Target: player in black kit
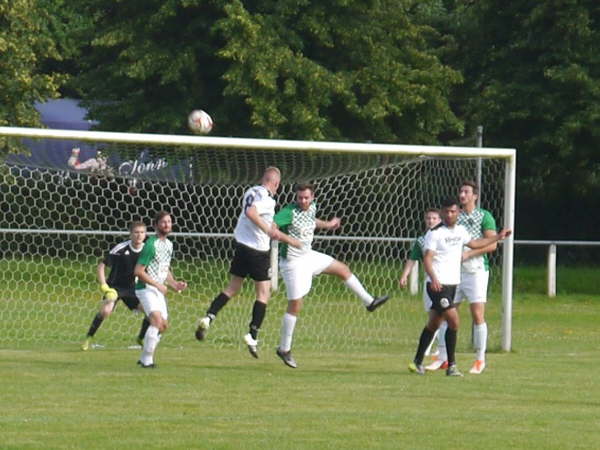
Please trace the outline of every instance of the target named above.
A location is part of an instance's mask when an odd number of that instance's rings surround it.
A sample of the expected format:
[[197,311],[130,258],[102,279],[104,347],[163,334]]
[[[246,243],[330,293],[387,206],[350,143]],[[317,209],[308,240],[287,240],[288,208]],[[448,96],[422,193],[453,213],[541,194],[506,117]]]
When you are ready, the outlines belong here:
[[[103,321],[115,310],[117,302],[120,298],[131,311],[143,311],[141,304],[135,294],[134,286],[135,282],[134,269],[146,238],[146,225],[142,222],[132,222],[129,227],[130,239],[114,246],[102,261],[97,265],[97,276],[103,296],[102,302],[99,312],[95,315],[85,339],[81,347],[84,351],[90,349],[92,339]],[[142,341],[149,325],[148,321],[145,316],[137,340],[138,344]],[[106,265],[111,268],[110,276],[106,280],[105,269]]]

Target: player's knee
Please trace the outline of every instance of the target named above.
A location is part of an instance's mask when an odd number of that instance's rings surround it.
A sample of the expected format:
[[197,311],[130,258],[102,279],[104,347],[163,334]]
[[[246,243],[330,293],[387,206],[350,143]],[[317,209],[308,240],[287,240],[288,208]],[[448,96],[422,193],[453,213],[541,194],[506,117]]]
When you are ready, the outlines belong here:
[[288,303],[287,313],[291,314],[292,315],[298,315],[300,312],[302,308],[302,300],[290,300]]
[[103,305],[100,311],[100,313],[103,319],[105,319],[110,316],[114,308],[114,306],[112,303],[108,303]]

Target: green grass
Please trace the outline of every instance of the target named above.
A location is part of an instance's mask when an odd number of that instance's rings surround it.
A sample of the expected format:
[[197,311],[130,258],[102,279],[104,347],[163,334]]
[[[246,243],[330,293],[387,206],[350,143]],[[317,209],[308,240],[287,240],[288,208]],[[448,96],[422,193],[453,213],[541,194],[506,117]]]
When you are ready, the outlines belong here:
[[[15,339],[0,342],[0,411],[0,448],[197,448],[216,449],[461,448],[495,449],[502,448],[598,448],[600,385],[595,374],[600,338],[600,295],[591,293],[560,294],[552,300],[538,292],[533,269],[517,275],[513,323],[513,351],[488,353],[488,369],[481,375],[448,380],[441,372],[419,377],[406,372],[425,318],[418,297],[400,297],[376,313],[387,311],[386,319],[349,307],[350,319],[338,319],[333,298],[330,305],[308,304],[299,325],[295,355],[300,367],[295,370],[287,368],[273,354],[282,306],[274,306],[265,329],[266,336],[260,360],[253,360],[244,348],[226,339],[238,341],[238,335],[221,322],[227,332],[212,330],[206,343],[197,343],[185,332],[180,337],[165,335],[157,353],[158,370],[142,370],[135,365],[139,352],[122,345],[107,345],[105,349],[81,353],[76,342],[61,342],[60,333],[52,345],[37,342],[15,345]],[[357,345],[339,343],[332,350],[311,334],[314,321],[345,327],[354,340],[367,340]],[[466,373],[472,359],[468,346],[468,330],[460,330],[458,363]],[[500,308],[496,301],[489,304],[488,320],[497,328]],[[249,303],[241,300],[237,306],[241,317],[248,315]],[[81,318],[83,329],[91,318],[88,310]],[[117,311],[116,323],[132,315]],[[126,325],[137,327],[137,318]],[[372,331],[378,339],[366,339]],[[463,310],[463,325],[469,322]],[[112,332],[106,322],[106,336]]]

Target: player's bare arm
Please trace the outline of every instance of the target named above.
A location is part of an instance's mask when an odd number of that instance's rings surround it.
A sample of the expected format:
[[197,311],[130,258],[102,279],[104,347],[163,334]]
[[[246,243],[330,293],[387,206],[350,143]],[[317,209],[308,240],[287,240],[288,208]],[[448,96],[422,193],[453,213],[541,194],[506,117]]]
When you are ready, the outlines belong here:
[[[462,256],[462,261],[465,261],[474,257],[481,256],[481,255],[494,252],[497,248],[497,242],[495,242],[483,248],[469,250],[464,252]],[[485,230],[483,233],[483,237],[486,238],[492,237],[497,235],[496,230]]]
[[106,278],[106,274],[105,270],[106,266],[104,262],[100,262],[97,267],[97,277],[98,281],[101,286],[107,283]]
[[512,234],[512,230],[508,229],[504,229],[494,236],[482,238],[469,241],[466,245],[467,246],[472,249],[481,249],[486,247],[499,241],[503,240],[508,237]]
[[145,270],[145,266],[140,264],[136,264],[134,271],[134,275],[140,280],[147,285],[153,286],[157,289],[164,295],[166,295],[168,290],[167,286],[154,280],[149,276]]
[[187,283],[184,281],[177,281],[173,275],[172,271],[170,269],[169,271],[166,280],[167,285],[174,289],[175,291],[179,293],[187,288]]
[[400,288],[401,287],[406,287],[408,282],[408,277],[413,268],[415,264],[415,261],[411,259],[408,259],[405,265],[399,281]]
[[442,285],[438,280],[436,275],[433,269],[433,259],[435,255],[435,252],[431,250],[426,250],[423,260],[424,268],[425,272],[429,275],[431,289],[435,292],[440,292],[442,289]]
[[303,248],[303,244],[298,240],[280,231],[278,227],[274,223],[269,234],[272,239],[280,241],[288,244],[294,247],[299,249]]
[[263,220],[259,214],[254,204],[246,209],[245,213],[248,218],[259,228],[266,234],[270,236],[270,234],[272,231],[272,227]]
[[321,219],[316,219],[316,228],[320,229],[335,230],[339,229],[341,225],[341,220],[339,217],[335,217],[330,220],[326,221]]

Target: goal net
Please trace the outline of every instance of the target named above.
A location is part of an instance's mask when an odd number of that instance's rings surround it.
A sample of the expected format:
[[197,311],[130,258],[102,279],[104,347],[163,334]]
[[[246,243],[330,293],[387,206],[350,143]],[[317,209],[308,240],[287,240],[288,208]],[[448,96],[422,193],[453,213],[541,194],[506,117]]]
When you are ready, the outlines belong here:
[[[279,207],[293,201],[295,182],[314,182],[320,218],[342,217],[342,228],[334,232],[318,232],[314,247],[346,263],[373,295],[390,294],[391,300],[375,313],[367,313],[361,303],[336,277],[318,276],[308,296],[295,333],[295,347],[311,349],[370,348],[390,345],[412,349],[425,319],[421,298],[400,289],[397,282],[415,236],[423,234],[423,210],[437,206],[443,196],[456,194],[462,179],[481,179],[481,205],[492,212],[499,226],[513,224],[514,150],[263,140],[9,128],[0,128],[0,145],[6,157],[2,164],[0,190],[2,246],[0,252],[0,346],[76,344],[82,340],[99,306],[100,296],[95,267],[112,246],[127,239],[127,227],[132,220],[143,220],[149,227],[156,211],[169,210],[174,218],[173,239],[175,250],[172,268],[176,278],[188,281],[189,289],[179,294],[169,292],[170,329],[163,345],[195,346],[194,331],[212,299],[227,285],[233,239],[232,235],[245,189],[256,184],[266,166],[278,166],[282,171],[282,184],[277,199]],[[510,240],[493,256],[490,301],[497,313],[491,315],[490,347],[510,347],[510,313],[512,244]],[[240,346],[250,318],[255,291],[249,281],[237,297],[231,300],[212,326],[206,345]],[[141,319],[121,304],[95,335],[96,344],[119,349],[133,344]],[[282,281],[270,301],[260,337],[261,344],[274,348],[278,341],[281,318],[287,304]]]

